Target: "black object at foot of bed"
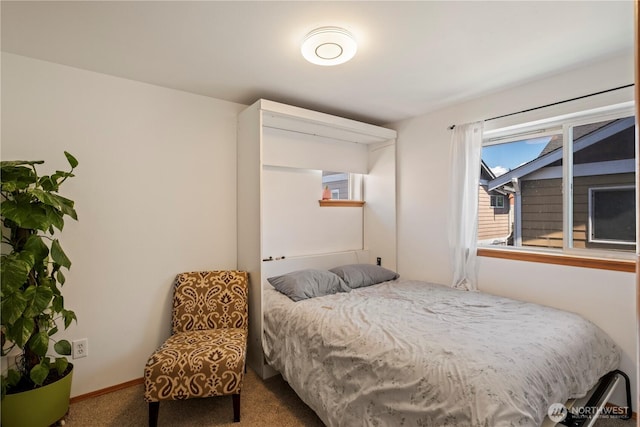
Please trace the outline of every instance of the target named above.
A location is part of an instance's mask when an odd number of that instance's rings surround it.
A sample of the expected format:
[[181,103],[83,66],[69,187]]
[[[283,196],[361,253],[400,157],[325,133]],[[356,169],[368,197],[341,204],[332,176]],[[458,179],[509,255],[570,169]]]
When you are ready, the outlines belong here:
[[[626,408],[616,408],[614,412],[609,414],[609,416],[614,415],[619,418],[625,420],[629,420],[632,415],[632,402],[629,376],[621,370],[613,370],[603,376],[588,400],[586,404],[580,407],[574,406],[568,410],[566,418],[559,423],[571,427],[588,427],[593,425],[602,412],[605,405],[608,399],[617,386],[622,377],[625,382],[627,404]],[[626,409],[624,414],[620,413],[622,409]]]

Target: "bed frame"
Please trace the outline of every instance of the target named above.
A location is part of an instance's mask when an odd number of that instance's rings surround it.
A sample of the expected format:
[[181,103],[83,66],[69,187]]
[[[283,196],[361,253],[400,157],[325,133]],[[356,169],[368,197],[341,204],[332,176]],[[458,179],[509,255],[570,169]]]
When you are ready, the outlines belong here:
[[[626,420],[630,419],[632,414],[632,401],[629,376],[620,370],[614,370],[603,376],[595,387],[584,398],[571,400],[565,403],[565,407],[568,409],[567,416],[564,420],[558,423],[551,421],[547,415],[541,427],[563,426],[574,427],[591,427],[603,412],[608,400],[619,385],[624,379],[626,391],[627,409],[625,414],[619,418]],[[355,250],[342,252],[268,260],[263,260],[262,264],[263,282],[260,286],[260,297],[265,286],[270,287],[266,279],[270,277],[293,271],[310,268],[321,269],[329,269],[341,265],[359,263],[368,263],[370,255],[368,250]],[[578,408],[588,408],[594,412],[595,416],[588,417],[580,416]],[[265,363],[266,378],[279,374],[279,372],[269,366]],[[576,416],[572,411],[572,407],[576,412]]]
[[[568,409],[566,418],[558,424],[571,427],[590,427],[594,425],[598,417],[606,410],[605,407],[609,399],[622,380],[624,380],[626,393],[627,407],[624,415],[615,412],[624,420],[629,420],[632,415],[632,401],[629,378],[626,373],[619,370],[614,370],[603,376],[595,387],[590,392],[586,397],[579,399],[572,400],[565,405]],[[594,411],[596,415],[585,413],[580,413],[579,408],[587,408]],[[571,410],[575,408],[575,413]],[[543,426],[547,426],[546,422]],[[588,415],[594,415],[589,417]]]

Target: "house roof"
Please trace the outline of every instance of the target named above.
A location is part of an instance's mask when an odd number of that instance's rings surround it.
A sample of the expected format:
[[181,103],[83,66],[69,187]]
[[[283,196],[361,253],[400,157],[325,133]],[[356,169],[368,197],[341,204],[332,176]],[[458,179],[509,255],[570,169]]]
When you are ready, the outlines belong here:
[[492,180],[496,178],[495,174],[493,172],[487,164],[482,160],[481,161],[481,180],[491,181]]
[[[563,152],[560,148],[562,147],[562,142],[560,138],[555,141],[550,141],[537,158],[506,173],[488,182],[488,190],[490,191],[509,183],[515,178],[521,178],[555,162],[562,159]],[[606,122],[597,123],[592,126],[575,128],[574,139],[574,152],[577,152],[635,125],[635,117],[628,117],[622,119]]]
[[[608,124],[614,122],[612,120],[583,125],[574,128],[573,135],[575,141],[599,129]],[[553,151],[562,147],[562,138],[558,135],[554,135],[547,144],[538,157],[541,157]]]

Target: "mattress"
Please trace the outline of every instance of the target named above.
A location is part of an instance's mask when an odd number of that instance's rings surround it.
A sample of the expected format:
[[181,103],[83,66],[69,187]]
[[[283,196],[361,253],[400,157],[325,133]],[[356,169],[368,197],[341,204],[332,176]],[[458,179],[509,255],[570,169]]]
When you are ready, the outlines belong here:
[[597,326],[576,314],[547,307],[476,292],[461,291],[440,285],[417,281],[397,280],[351,291],[294,302],[271,287],[264,290],[264,331],[263,346],[267,362],[278,371],[305,403],[311,407],[327,426],[540,426],[550,405],[584,396],[604,374],[619,367],[619,350],[611,339]]

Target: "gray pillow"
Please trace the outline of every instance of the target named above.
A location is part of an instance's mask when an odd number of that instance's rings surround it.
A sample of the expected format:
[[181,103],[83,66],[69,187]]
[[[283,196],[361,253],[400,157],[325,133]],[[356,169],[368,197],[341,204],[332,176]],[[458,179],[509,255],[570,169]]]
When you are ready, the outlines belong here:
[[369,264],[349,264],[328,270],[338,275],[352,289],[374,285],[383,282],[397,279],[400,274],[377,265]]
[[283,275],[271,277],[267,279],[274,288],[294,301],[298,301],[310,298],[327,295],[334,294],[338,292],[348,292],[352,290],[346,285],[342,279],[335,274],[326,270],[305,269],[288,273]]

